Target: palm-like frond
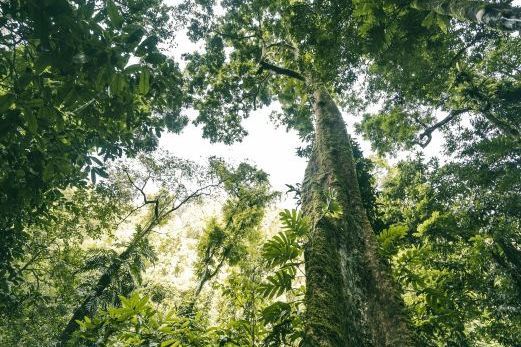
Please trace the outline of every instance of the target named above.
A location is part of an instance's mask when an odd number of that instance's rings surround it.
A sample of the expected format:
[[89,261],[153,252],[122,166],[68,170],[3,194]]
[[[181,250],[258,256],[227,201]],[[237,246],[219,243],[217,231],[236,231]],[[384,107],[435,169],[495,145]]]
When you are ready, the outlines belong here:
[[289,268],[282,269],[278,271],[273,275],[267,277],[267,281],[261,285],[262,296],[269,298],[277,297],[292,289],[292,283],[295,277],[296,271],[296,267],[287,267]]

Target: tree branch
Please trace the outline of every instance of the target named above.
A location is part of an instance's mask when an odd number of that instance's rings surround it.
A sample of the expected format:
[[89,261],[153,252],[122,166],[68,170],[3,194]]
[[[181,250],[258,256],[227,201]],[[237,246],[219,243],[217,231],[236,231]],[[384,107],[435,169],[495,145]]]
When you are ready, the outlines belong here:
[[432,138],[432,133],[439,128],[446,124],[450,122],[458,116],[463,113],[468,111],[468,109],[459,109],[457,110],[452,110],[445,118],[431,126],[427,128],[419,135],[419,139],[416,143],[424,148],[431,142]]
[[281,42],[276,42],[268,45],[264,48],[267,49],[269,49],[273,47],[284,47],[288,48],[292,50],[296,50],[297,48],[290,44],[285,41],[279,41]]
[[241,40],[245,40],[253,38],[259,38],[259,36],[256,32],[256,34],[244,35],[236,35],[230,34],[215,30],[214,33],[224,38],[228,38],[228,39],[240,41]]
[[303,75],[296,71],[282,67],[269,63],[265,61],[260,61],[260,66],[258,72],[259,74],[263,72],[264,70],[268,70],[280,75],[284,75],[293,78],[303,81],[305,81],[305,79]]
[[520,134],[518,130],[513,127],[505,121],[497,117],[491,112],[487,109],[482,112],[483,116],[493,124],[501,131],[507,135],[515,138],[519,138]]
[[177,210],[178,209],[183,205],[190,200],[201,196],[207,194],[205,191],[211,188],[215,188],[220,186],[224,182],[220,181],[219,182],[207,185],[196,190],[186,197],[178,204],[173,206],[167,213],[167,214]]
[[207,185],[192,192],[176,205],[174,202],[171,208],[167,209],[169,204],[173,201],[169,201],[159,212],[159,199],[152,201],[146,200],[146,196],[143,191],[144,187],[140,188],[135,184],[126,170],[124,170],[132,184],[144,195],[145,201],[149,201],[149,203],[155,203],[155,214],[153,219],[148,222],[148,225],[139,232],[135,234],[127,248],[113,259],[110,266],[105,270],[98,280],[97,284],[92,288],[90,292],[79,305],[75,309],[71,318],[59,337],[60,346],[66,346],[72,335],[79,327],[77,321],[82,319],[89,314],[89,307],[90,303],[102,294],[112,282],[114,277],[116,277],[122,266],[131,256],[139,242],[145,238],[159,222],[188,202],[192,199],[203,195],[208,188],[219,186],[222,182]]

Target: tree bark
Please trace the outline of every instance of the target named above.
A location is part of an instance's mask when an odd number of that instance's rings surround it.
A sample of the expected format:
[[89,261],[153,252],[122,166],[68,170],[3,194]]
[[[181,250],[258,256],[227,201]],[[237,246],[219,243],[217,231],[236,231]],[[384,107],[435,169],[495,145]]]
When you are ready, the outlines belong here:
[[482,24],[504,31],[517,31],[521,29],[521,8],[489,3],[481,1],[463,0],[415,0],[411,6],[419,10],[430,11],[443,15],[449,16],[460,20],[464,20]]
[[[382,346],[413,346],[414,342],[403,311],[403,302],[378,257],[375,238],[362,203],[351,145],[341,114],[333,100],[324,88],[318,88],[314,93],[315,133],[314,147],[305,175],[302,196],[302,211],[312,220],[312,228],[305,251],[306,281],[306,346],[333,346],[337,347]],[[327,192],[335,192],[336,200],[343,210],[341,216],[329,215],[323,211],[331,194]]]

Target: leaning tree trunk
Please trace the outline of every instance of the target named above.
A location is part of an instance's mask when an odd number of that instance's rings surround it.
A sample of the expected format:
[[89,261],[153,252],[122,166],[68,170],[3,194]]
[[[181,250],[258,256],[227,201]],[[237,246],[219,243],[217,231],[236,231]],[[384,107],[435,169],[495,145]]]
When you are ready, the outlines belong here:
[[138,244],[146,238],[151,230],[158,224],[157,214],[154,219],[150,222],[146,228],[140,229],[134,236],[127,248],[116,257],[113,260],[110,265],[102,274],[99,278],[95,286],[80,304],[75,309],[71,318],[59,337],[58,346],[68,346],[73,335],[79,328],[78,321],[83,320],[87,316],[92,314],[91,309],[92,304],[101,296],[119,274],[122,267],[131,257],[135,251]]
[[134,248],[134,242],[127,249],[114,259],[110,266],[105,270],[98,280],[95,287],[83,301],[76,308],[73,313],[73,315],[59,337],[59,346],[67,346],[74,332],[78,330],[79,326],[78,321],[80,321],[91,314],[91,306],[94,301],[101,296],[106,289],[110,286],[114,279],[119,273],[122,266],[130,257]]
[[521,8],[506,6],[497,4],[493,4],[481,1],[463,0],[414,0],[412,7],[420,10],[431,11],[461,20],[466,20],[478,23],[482,23],[488,26],[505,31],[515,31],[521,29]]
[[[362,203],[349,136],[339,110],[325,89],[321,88],[314,93],[314,111],[316,119],[314,148],[306,171],[302,195],[303,199],[302,210],[313,221],[309,242],[305,250],[306,284],[306,346],[358,347],[363,346],[410,346],[414,344],[403,311],[402,301],[378,258],[374,235]],[[325,210],[332,197],[341,207],[342,213],[328,214]]]

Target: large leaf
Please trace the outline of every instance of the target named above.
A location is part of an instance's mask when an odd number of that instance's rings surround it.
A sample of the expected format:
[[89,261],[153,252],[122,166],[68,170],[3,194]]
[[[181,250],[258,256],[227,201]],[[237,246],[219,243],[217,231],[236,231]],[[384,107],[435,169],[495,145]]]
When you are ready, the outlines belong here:
[[139,93],[144,95],[148,94],[148,93],[150,89],[150,73],[148,69],[144,68],[143,69],[140,75],[139,84]]
[[273,266],[283,266],[286,262],[297,259],[301,253],[301,250],[296,242],[296,238],[292,235],[285,232],[279,232],[278,234],[264,244],[262,254],[268,265]]
[[306,235],[309,229],[309,220],[298,211],[296,210],[290,210],[286,209],[279,214],[282,225],[284,230],[289,231],[296,236],[302,236]]
[[123,23],[123,18],[119,12],[118,8],[116,6],[112,0],[108,0],[110,1],[107,1],[107,13],[113,25],[118,28],[121,27],[122,23]]
[[274,275],[268,276],[267,281],[261,285],[261,291],[263,296],[271,299],[272,298],[277,297],[292,289],[292,283],[295,278],[296,272],[296,268],[288,268],[276,272]]

